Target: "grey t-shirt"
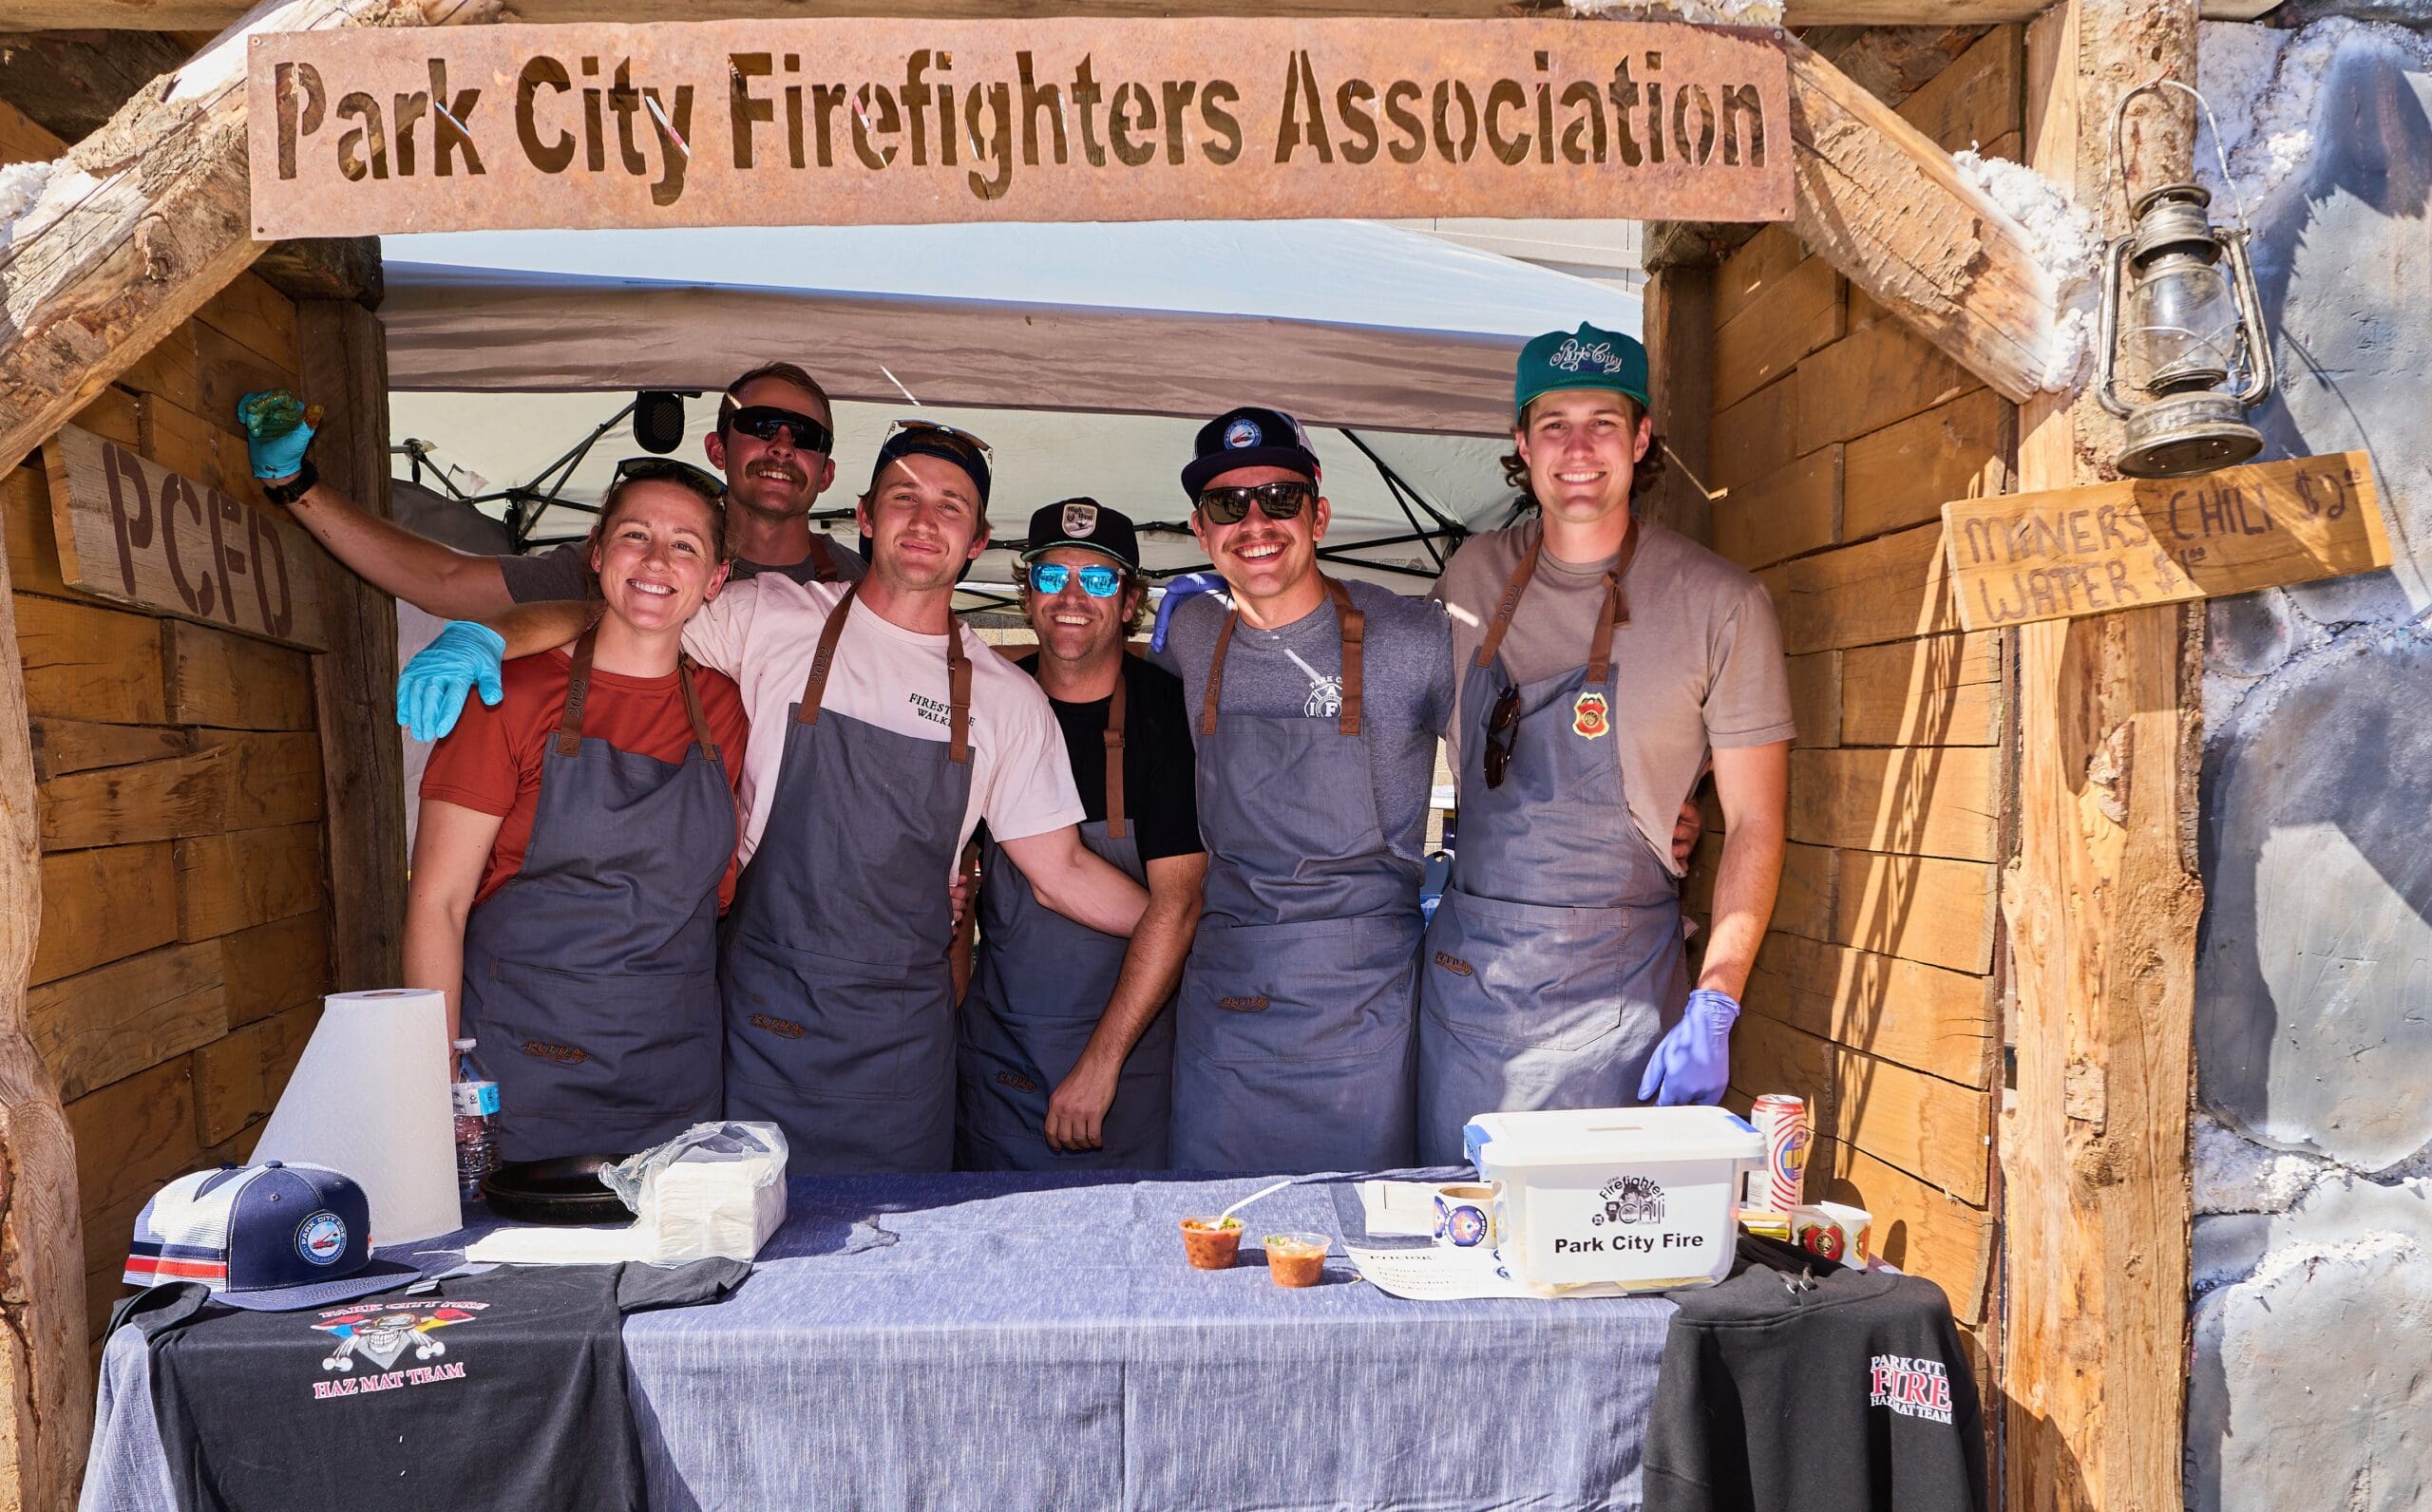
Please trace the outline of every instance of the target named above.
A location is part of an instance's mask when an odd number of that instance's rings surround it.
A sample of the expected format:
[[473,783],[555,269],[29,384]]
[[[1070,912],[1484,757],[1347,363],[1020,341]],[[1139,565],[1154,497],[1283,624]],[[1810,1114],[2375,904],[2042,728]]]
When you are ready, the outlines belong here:
[[[1362,653],[1362,728],[1369,738],[1372,786],[1380,825],[1393,852],[1410,860],[1422,860],[1436,739],[1451,710],[1449,622],[1437,605],[1360,581],[1344,584],[1365,621]],[[1222,682],[1221,710],[1226,714],[1337,720],[1340,710],[1341,677],[1340,626],[1330,599],[1309,614],[1275,631],[1262,631],[1244,621],[1234,632]],[[1172,616],[1166,650],[1151,658],[1185,680],[1186,711],[1197,731],[1215,642],[1230,607],[1215,593],[1185,602]]]
[[[1611,716],[1632,818],[1669,868],[1674,822],[1711,749],[1756,746],[1792,739],[1795,728],[1779,633],[1771,598],[1757,577],[1678,533],[1642,520],[1641,541],[1622,583],[1629,618],[1614,632],[1615,706]],[[1524,684],[1568,671],[1586,662],[1613,558],[1571,564],[1544,554],[1499,651],[1511,678]],[[1437,582],[1434,596],[1450,610],[1454,676],[1466,676],[1512,571],[1542,533],[1532,520],[1465,541]],[[1446,733],[1454,772],[1461,773],[1460,744],[1474,735],[1457,716]]]
[[[574,600],[588,597],[589,586],[584,543],[569,541],[544,552],[524,556],[505,556],[499,558],[507,592],[516,603]],[[853,581],[864,576],[867,565],[855,551],[823,536],[814,538],[813,555],[792,564],[762,564],[737,558],[732,562],[729,580],[742,581],[763,573],[776,574],[800,584],[822,579],[816,542],[824,539],[827,545],[833,580]]]

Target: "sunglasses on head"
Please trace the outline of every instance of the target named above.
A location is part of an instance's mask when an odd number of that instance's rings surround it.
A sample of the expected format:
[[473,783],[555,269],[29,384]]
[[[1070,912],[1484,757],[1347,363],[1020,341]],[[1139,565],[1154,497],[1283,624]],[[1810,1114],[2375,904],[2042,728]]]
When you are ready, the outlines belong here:
[[1489,789],[1498,788],[1507,776],[1516,737],[1516,725],[1520,708],[1520,694],[1517,686],[1507,686],[1492,707],[1488,722],[1487,742],[1483,753],[1484,775]]
[[1076,573],[1084,594],[1092,598],[1108,598],[1113,596],[1122,587],[1122,572],[1112,565],[1090,564],[1075,568],[1067,564],[1039,561],[1029,565],[1029,579],[1034,592],[1048,595],[1061,594]]
[[659,456],[635,456],[622,459],[617,463],[611,488],[632,482],[670,482],[687,487],[712,503],[722,503],[727,490],[724,480],[695,465],[674,458]]
[[1206,488],[1198,495],[1197,506],[1211,524],[1234,525],[1245,519],[1253,502],[1269,520],[1284,520],[1297,518],[1316,496],[1314,484],[1299,481],[1279,481],[1252,486],[1223,486]]
[[984,462],[993,459],[993,452],[988,444],[969,432],[939,423],[917,419],[900,419],[892,423],[886,439],[891,443],[898,433],[940,445],[966,457],[977,457]]
[[757,405],[737,408],[726,421],[730,432],[740,432],[764,442],[773,442],[781,432],[790,432],[790,444],[796,450],[826,454],[833,443],[832,428],[816,418],[799,411],[774,406]]

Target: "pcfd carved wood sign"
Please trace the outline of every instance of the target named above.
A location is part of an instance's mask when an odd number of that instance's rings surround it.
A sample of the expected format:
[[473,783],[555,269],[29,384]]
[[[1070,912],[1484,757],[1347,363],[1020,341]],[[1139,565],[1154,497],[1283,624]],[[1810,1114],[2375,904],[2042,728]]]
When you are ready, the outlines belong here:
[[88,594],[315,651],[328,647],[319,601],[318,551],[301,528],[156,463],[104,438],[71,425],[45,444],[55,538],[64,581]]
[[1677,25],[1530,21],[1060,20],[977,21],[821,20],[293,32],[252,38],[250,119],[254,236],[263,238],[459,229],[1435,216],[1780,220],[1794,211],[1786,62],[1761,30]]

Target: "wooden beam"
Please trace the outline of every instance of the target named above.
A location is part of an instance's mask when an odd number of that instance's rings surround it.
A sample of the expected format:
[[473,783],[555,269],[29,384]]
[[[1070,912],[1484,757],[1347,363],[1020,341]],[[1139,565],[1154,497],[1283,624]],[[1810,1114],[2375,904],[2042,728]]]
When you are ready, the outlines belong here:
[[[12,467],[247,267],[261,249],[249,237],[246,62],[250,35],[385,24],[440,24],[492,19],[498,0],[287,0],[256,9],[176,71],[137,94],[107,124],[58,159],[0,255],[0,473]],[[154,12],[146,29],[184,22]],[[104,19],[88,6],[84,25]]]
[[28,1032],[28,985],[43,913],[36,794],[25,682],[6,559],[0,557],[0,1254],[7,1261],[0,1269],[0,1506],[29,1509],[71,1505],[90,1429],[93,1402],[85,1346],[85,1275],[76,1156],[55,1081]]
[[[954,19],[1073,17],[1412,17],[1459,19],[1505,19],[1519,14],[1560,14],[1564,8],[1552,0],[909,0],[885,9],[892,17]],[[515,0],[515,19],[537,24],[742,19],[848,19],[873,15],[870,0],[702,0],[676,5],[668,0]],[[20,27],[188,30],[228,28],[247,9],[243,0],[11,0],[10,20]],[[1787,0],[1780,21],[1784,26],[1979,26],[2029,19],[2042,8],[2032,0]],[[2280,0],[2205,0],[2203,14],[2210,19],[2252,19]],[[1678,13],[1670,5],[1612,6],[1609,14]]]
[[[2197,787],[2201,613],[2175,605],[2019,628],[2017,852],[2004,879],[2003,905],[2014,949],[2016,1088],[2000,1122],[2008,1291],[2003,1377],[2006,1405],[2004,1506],[2154,1512],[2181,1505],[2191,1217],[2189,1124],[2195,936],[2202,898],[2193,841]],[[2193,82],[2197,56],[2194,0],[2064,0],[2029,29],[2027,152],[2029,164],[2118,225],[2121,214],[2108,161],[2112,108],[2125,89],[2159,76]],[[2096,482],[2116,446],[2116,429],[2090,396],[2065,405],[2047,395],[2021,411],[2020,488],[2051,489]],[[2133,118],[2128,148],[2134,182],[2166,181],[2190,175],[2192,124],[2177,101]]]
[[1798,189],[1796,226],[1800,238],[1867,293],[1975,375],[2017,402],[2038,391],[2058,346],[2059,303],[2055,278],[2033,258],[2025,233],[2008,213],[1959,173],[1947,152],[1801,42],[1782,39],[1792,71],[1791,127]]
[[169,36],[148,30],[71,30],[0,32],[0,97],[66,142],[78,141],[100,128],[129,98],[153,80],[179,67],[190,50]]
[[378,237],[360,237],[298,238],[275,241],[259,255],[253,271],[279,292],[299,302],[310,299],[345,299],[376,310],[385,293]]
[[1653,429],[1663,451],[1662,474],[1641,513],[1700,542],[1711,537],[1710,500],[1713,485],[1707,474],[1714,363],[1712,339],[1714,274],[1712,268],[1686,264],[1660,270],[1651,275],[1644,304],[1646,343],[1658,375],[1653,395]]

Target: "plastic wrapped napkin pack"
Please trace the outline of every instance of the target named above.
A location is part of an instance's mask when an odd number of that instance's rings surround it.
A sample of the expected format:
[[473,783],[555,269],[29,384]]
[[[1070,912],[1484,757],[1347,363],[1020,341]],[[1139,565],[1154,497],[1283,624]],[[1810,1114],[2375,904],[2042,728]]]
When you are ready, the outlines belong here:
[[484,1237],[466,1251],[466,1263],[604,1263],[630,1259],[669,1266],[712,1257],[751,1260],[785,1219],[788,1143],[780,1128],[770,1123],[724,1122],[699,1124],[674,1139],[600,1170],[600,1178],[637,1217],[622,1228],[505,1227]]

